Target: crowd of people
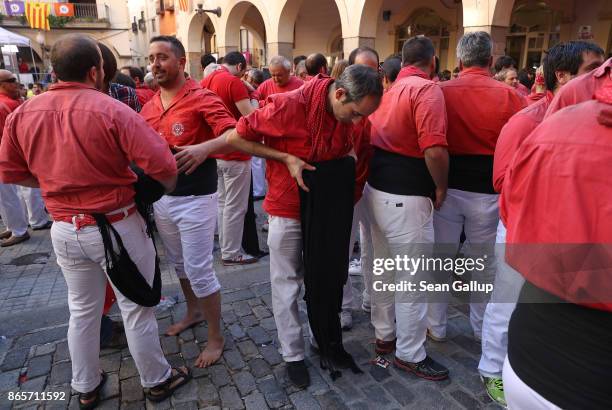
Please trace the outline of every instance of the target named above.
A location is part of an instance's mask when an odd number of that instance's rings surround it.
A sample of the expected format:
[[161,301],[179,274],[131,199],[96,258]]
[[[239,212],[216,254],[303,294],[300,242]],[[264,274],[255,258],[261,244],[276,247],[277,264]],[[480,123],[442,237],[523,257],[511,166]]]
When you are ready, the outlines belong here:
[[[5,227],[3,247],[28,239],[27,227],[50,230],[54,251],[68,286],[69,317],[68,342],[72,363],[72,384],[82,409],[95,408],[107,377],[99,365],[99,347],[108,345],[119,326],[105,315],[116,301],[121,312],[125,334],[148,400],[161,402],[191,379],[189,367],[172,368],[162,353],[153,307],[160,297],[160,273],[154,238],[159,239],[176,273],[187,304],[185,316],[166,330],[172,336],[207,321],[207,343],[193,365],[206,368],[219,360],[225,346],[221,326],[221,287],[212,264],[216,231],[224,265],[252,264],[268,254],[260,249],[253,202],[264,198],[273,313],[289,381],[300,389],[311,384],[304,359],[307,343],[319,353],[320,365],[335,380],[345,370],[362,372],[342,343],[342,331],[351,328],[355,293],[348,271],[354,243],[359,237],[361,258],[357,269],[363,276],[362,309],[370,313],[377,355],[391,355],[395,367],[430,381],[446,380],[453,373],[426,352],[426,338],[437,344],[447,341],[449,295],[435,297],[424,287],[407,292],[379,292],[373,281],[418,283],[430,275],[423,266],[408,274],[400,269],[388,269],[373,275],[374,260],[435,257],[443,246],[449,256],[485,258],[481,272],[471,271],[472,279],[495,284],[491,295],[470,295],[469,317],[474,339],[483,347],[478,369],[486,391],[495,402],[512,409],[608,408],[611,398],[606,371],[611,368],[612,293],[609,285],[612,188],[604,171],[612,156],[612,62],[596,44],[580,41],[561,42],[548,50],[538,70],[518,70],[513,59],[505,55],[494,62],[492,38],[485,32],[469,32],[457,42],[457,69],[441,71],[432,40],[421,35],[405,41],[401,52],[381,61],[375,49],[361,46],[333,65],[320,53],[294,58],[272,56],[266,70],[249,67],[243,53],[231,52],[219,59],[209,54],[201,56],[202,80],[198,83],[185,72],[186,52],[175,37],[160,36],[150,39],[149,72],[131,66],[119,68],[109,48],[79,33],[58,38],[50,55],[56,82],[45,92],[23,102],[15,74],[0,69],[0,123],[4,130],[0,147],[0,211]],[[304,287],[309,333],[305,336],[297,307]],[[443,272],[441,282],[451,281],[451,273]]]

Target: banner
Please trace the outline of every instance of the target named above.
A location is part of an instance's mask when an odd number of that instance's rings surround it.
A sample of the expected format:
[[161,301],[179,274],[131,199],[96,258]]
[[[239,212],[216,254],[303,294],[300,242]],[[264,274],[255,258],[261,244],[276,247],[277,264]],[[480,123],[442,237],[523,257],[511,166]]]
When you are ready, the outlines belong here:
[[27,1],[25,5],[25,14],[29,23],[31,28],[36,29],[50,30],[49,20],[48,17],[50,13],[51,9],[51,5],[47,3],[33,2]]
[[23,2],[24,1],[4,1],[6,11],[8,16],[20,16],[24,14],[25,12],[25,6]]
[[189,10],[189,0],[178,0],[179,4],[179,10],[186,12],[190,11]]
[[54,7],[55,15],[59,17],[70,17],[74,16],[74,4],[68,3],[54,3]]

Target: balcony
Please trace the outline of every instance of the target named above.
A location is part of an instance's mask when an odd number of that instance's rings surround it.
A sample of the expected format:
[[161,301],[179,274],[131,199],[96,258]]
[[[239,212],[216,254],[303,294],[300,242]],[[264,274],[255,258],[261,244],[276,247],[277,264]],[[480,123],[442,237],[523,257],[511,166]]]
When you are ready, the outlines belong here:
[[[66,28],[94,29],[99,28],[106,28],[110,27],[110,19],[109,21],[110,11],[109,6],[105,4],[81,3],[73,3],[74,9],[74,17],[64,17],[56,16],[54,7],[51,7],[50,23],[51,29]],[[5,7],[5,2],[0,2],[0,26],[13,27],[29,27],[25,16],[9,16]]]

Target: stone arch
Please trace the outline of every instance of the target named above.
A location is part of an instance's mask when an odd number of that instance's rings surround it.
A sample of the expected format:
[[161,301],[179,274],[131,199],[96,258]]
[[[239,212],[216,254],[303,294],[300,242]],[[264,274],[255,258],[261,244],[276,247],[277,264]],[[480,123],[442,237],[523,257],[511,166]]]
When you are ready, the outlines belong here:
[[[272,41],[291,43],[295,42],[294,35],[294,29],[297,17],[303,4],[304,0],[286,0],[284,4],[280,9],[280,13],[278,17],[276,27],[279,29],[273,34],[277,37],[271,37]],[[348,12],[344,0],[333,0],[336,6],[340,19],[342,33],[346,33],[350,31],[349,26]],[[383,1],[381,0],[372,0],[375,1]]]
[[261,0],[234,0],[229,2],[226,16],[224,20],[224,30],[223,43],[227,52],[228,51],[237,50],[240,43],[240,31],[239,29],[245,16],[251,7],[254,7],[260,15],[264,23],[265,36],[267,37],[268,33],[273,32],[267,10],[263,1]]
[[376,38],[377,34],[377,30],[378,16],[381,10],[383,4],[383,0],[365,0],[361,13],[359,22],[358,33],[360,37]]
[[[186,43],[184,44],[187,52],[199,52],[206,51],[211,52],[215,50],[207,50],[206,47],[202,48],[205,32],[205,28],[207,28],[206,32],[211,35],[218,32],[217,27],[214,20],[210,18],[207,14],[203,14],[193,13],[189,18]],[[213,30],[210,30],[211,26]]]
[[492,25],[508,27],[510,24],[511,18],[515,3],[515,0],[497,0],[494,9],[492,19]]

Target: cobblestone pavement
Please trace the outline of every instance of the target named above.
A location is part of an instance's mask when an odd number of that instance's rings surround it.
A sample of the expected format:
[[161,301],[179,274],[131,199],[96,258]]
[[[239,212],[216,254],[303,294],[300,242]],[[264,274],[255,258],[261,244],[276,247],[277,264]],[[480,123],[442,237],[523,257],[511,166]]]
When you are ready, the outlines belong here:
[[[222,267],[216,254],[216,268],[223,287],[222,314],[226,343],[222,359],[208,369],[193,368],[193,362],[206,342],[206,326],[202,325],[173,337],[162,336],[167,327],[182,317],[185,307],[183,299],[170,308],[157,313],[163,350],[173,366],[186,365],[193,369],[194,379],[165,402],[154,404],[145,400],[135,366],[128,348],[101,350],[101,367],[110,375],[102,395],[101,409],[265,409],[270,408],[293,409],[459,409],[498,408],[487,397],[476,372],[481,346],[473,340],[465,306],[450,306],[448,340],[444,343],[427,342],[428,353],[450,369],[450,379],[442,382],[429,382],[391,367],[384,369],[369,362],[374,358],[373,333],[367,314],[360,310],[360,297],[356,298],[353,329],[344,333],[346,347],[365,373],[358,375],[345,370],[341,378],[331,382],[327,372],[320,369],[317,356],[307,348],[307,361],[312,383],[307,389],[297,390],[286,380],[285,366],[279,353],[275,322],[272,316],[268,258],[248,267]],[[68,312],[66,304],[66,286],[53,255],[48,231],[34,233],[31,240],[17,246],[0,250],[0,409],[19,408],[78,409],[78,400],[70,388],[71,366],[66,339]],[[56,401],[9,400],[17,392],[57,392],[65,399]],[[163,266],[164,295],[179,295],[179,287],[173,272],[168,266]],[[352,277],[356,295],[361,295],[362,283],[359,277]],[[304,302],[300,302],[301,317],[307,334]],[[115,312],[113,319],[118,320],[120,316]]]

